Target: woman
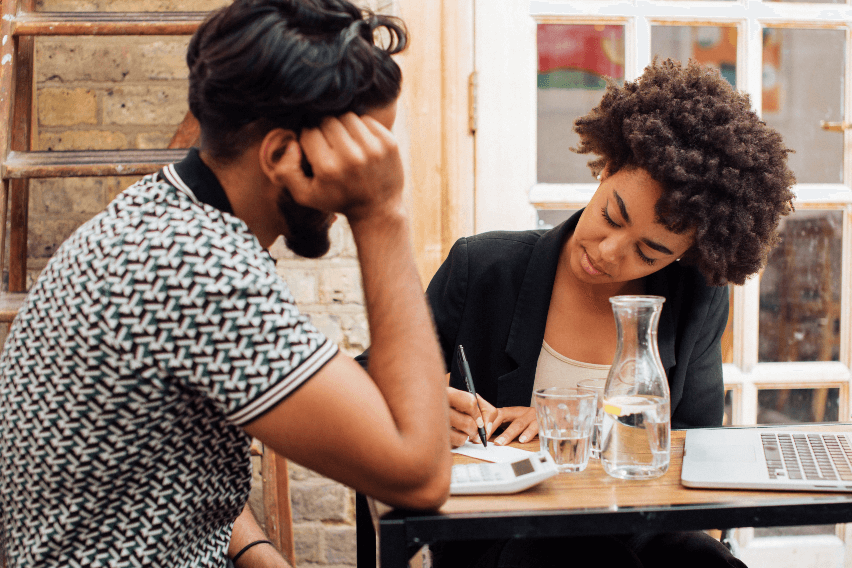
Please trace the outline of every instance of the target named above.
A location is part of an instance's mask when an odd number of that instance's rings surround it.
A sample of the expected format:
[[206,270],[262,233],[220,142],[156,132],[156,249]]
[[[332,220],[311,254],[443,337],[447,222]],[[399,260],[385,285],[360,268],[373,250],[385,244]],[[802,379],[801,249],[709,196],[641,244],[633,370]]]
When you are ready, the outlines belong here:
[[488,436],[505,425],[495,444],[529,440],[538,432],[530,395],[538,386],[571,385],[589,375],[606,376],[616,350],[617,334],[609,297],[621,294],[649,294],[665,296],[658,332],[660,353],[671,390],[672,428],[721,425],[724,396],[720,340],[726,324],[729,304],[726,283],[740,284],[761,269],[776,238],[779,219],[791,211],[793,175],[786,165],[787,151],[779,134],[765,125],[751,109],[747,95],[738,93],[716,72],[692,63],[684,67],[670,61],[649,66],[639,80],[620,87],[611,84],[598,107],[575,122],[582,141],[576,151],[600,156],[589,165],[601,183],[587,207],[550,231],[494,232],[458,240],[427,289],[449,374],[453,446],[477,439],[474,399],[467,393],[453,357],[459,344],[464,346],[482,405]]
[[[672,428],[721,425],[724,401],[721,342],[729,307],[727,283],[740,284],[759,271],[776,239],[779,218],[792,210],[794,176],[787,166],[787,150],[779,134],[765,125],[751,109],[748,96],[737,92],[716,72],[692,63],[684,66],[670,61],[649,66],[638,80],[621,86],[610,84],[598,107],[574,123],[582,141],[576,151],[598,155],[589,165],[601,183],[587,207],[550,231],[494,232],[458,240],[427,290],[449,376],[452,445],[478,440],[475,401],[466,390],[454,358],[459,344],[464,346],[482,406],[487,434],[499,445],[532,439],[538,432],[530,395],[538,386],[571,385],[588,376],[606,376],[616,350],[617,334],[609,297],[621,294],[651,294],[665,297],[658,330],[659,350],[671,389]],[[703,533],[672,533],[661,535],[627,535],[582,540],[478,542],[446,545],[435,551],[435,566],[559,566],[567,546],[579,567],[586,552],[596,565],[645,566],[743,566],[723,546]]]

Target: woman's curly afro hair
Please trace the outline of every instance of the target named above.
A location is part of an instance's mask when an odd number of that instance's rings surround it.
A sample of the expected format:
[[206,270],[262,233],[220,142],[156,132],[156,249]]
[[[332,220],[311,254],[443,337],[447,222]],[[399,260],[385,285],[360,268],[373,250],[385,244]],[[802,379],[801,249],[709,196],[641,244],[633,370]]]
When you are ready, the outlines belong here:
[[599,158],[588,163],[595,176],[605,168],[611,174],[623,168],[639,167],[645,170],[665,188],[655,208],[660,222],[677,234],[695,228],[695,243],[683,260],[696,265],[711,284],[742,283],[762,268],[772,247],[778,239],[777,229],[780,218],[792,210],[794,176],[787,166],[787,149],[778,133],[764,123],[751,109],[748,95],[737,91],[715,71],[692,62],[683,67],[677,62],[668,60],[648,66],[638,80],[619,86],[611,82],[598,107],[574,123],[581,140],[576,152],[597,154]]

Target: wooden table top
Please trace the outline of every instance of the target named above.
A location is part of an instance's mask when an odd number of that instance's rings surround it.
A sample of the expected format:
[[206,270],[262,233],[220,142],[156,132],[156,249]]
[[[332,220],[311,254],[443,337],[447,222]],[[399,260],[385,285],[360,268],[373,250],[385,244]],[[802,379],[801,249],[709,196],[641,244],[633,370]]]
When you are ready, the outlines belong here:
[[[695,489],[684,487],[680,481],[685,431],[672,431],[670,467],[664,476],[651,480],[632,481],[617,479],[606,475],[599,459],[590,459],[587,470],[577,473],[562,473],[520,493],[508,495],[451,496],[439,512],[445,514],[458,514],[498,512],[596,509],[615,510],[632,507],[645,507],[679,505],[692,505],[734,502],[741,506],[752,503],[756,505],[779,500],[796,500],[843,496],[852,497],[850,493],[760,491],[715,489]],[[839,429],[852,432],[852,424],[832,425],[797,425],[789,429]],[[536,439],[530,443],[513,445],[527,450],[538,451],[540,442]],[[456,454],[453,463],[470,463],[478,460]]]
[[[396,510],[368,498],[367,526],[372,522],[370,537],[359,523],[359,564],[375,565],[373,538],[377,534],[382,567],[405,568],[412,553],[424,544],[445,541],[497,538],[547,538],[599,534],[629,534],[641,531],[701,530],[736,527],[826,524],[852,521],[852,493],[759,491],[685,488],[680,481],[685,431],[672,431],[671,465],[665,475],[654,480],[630,481],[612,478],[605,473],[599,460],[591,460],[585,472],[560,474],[520,493],[505,495],[453,496],[437,511]],[[852,432],[852,424],[791,425],[790,430],[833,431]],[[538,452],[538,439],[531,443],[511,445]],[[453,463],[470,463],[478,460],[456,454]]]

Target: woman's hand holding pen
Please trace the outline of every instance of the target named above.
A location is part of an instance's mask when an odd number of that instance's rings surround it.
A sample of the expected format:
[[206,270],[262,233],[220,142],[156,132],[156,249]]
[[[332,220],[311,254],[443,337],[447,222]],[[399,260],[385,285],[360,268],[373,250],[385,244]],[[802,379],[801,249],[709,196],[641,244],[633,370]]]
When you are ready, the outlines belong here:
[[[450,439],[452,447],[458,447],[462,445],[469,439],[476,443],[480,443],[476,421],[479,416],[479,408],[481,407],[486,434],[489,438],[494,429],[493,420],[497,417],[498,413],[496,409],[479,396],[475,398],[470,392],[447,387],[447,393],[450,410]],[[478,398],[480,406],[475,403]]]
[[531,441],[537,434],[538,430],[534,407],[514,407],[496,408],[478,395],[479,408],[472,394],[465,391],[447,387],[447,395],[450,408],[450,439],[452,447],[459,447],[469,440],[480,444],[476,422],[481,407],[486,433],[489,439],[494,431],[502,424],[508,423],[507,427],[493,442],[498,445],[508,444],[517,438],[522,442]]

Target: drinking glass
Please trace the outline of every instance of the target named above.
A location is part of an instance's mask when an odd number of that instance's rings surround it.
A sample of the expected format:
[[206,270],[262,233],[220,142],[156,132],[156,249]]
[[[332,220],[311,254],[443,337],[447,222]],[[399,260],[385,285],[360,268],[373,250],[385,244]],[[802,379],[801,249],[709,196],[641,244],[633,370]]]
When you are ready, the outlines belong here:
[[587,467],[590,449],[590,442],[597,405],[596,401],[597,395],[593,390],[578,388],[552,387],[534,391],[534,398],[541,450],[550,452],[560,472],[581,472]]
[[601,451],[601,439],[603,416],[603,400],[604,390],[606,383],[606,378],[591,378],[582,380],[577,383],[577,387],[593,390],[597,393],[597,409],[594,421],[591,440],[590,457],[599,460]]

